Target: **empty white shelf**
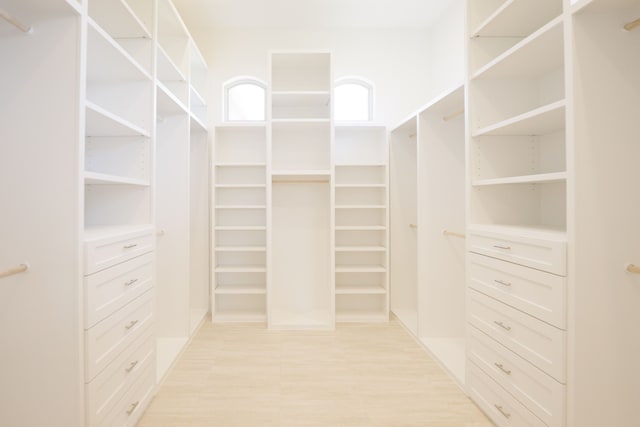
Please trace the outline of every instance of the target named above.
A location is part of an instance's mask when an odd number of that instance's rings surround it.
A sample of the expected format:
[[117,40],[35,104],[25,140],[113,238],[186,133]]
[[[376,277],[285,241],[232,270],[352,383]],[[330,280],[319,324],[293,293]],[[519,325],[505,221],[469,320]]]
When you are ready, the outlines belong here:
[[94,19],[114,38],[141,38],[152,39],[151,32],[131,8],[125,0],[92,0],[89,4],[89,15]]
[[478,180],[474,180],[472,184],[474,186],[490,186],[495,185],[518,184],[526,184],[549,183],[566,181],[567,177],[567,172],[557,172],[555,173],[550,173],[521,176],[510,177]]
[[239,265],[233,266],[215,266],[215,272],[220,273],[257,273],[266,272],[266,267],[264,266]]
[[373,225],[369,226],[337,226],[334,228],[338,231],[382,231],[386,230],[386,226],[380,225]]
[[149,182],[144,180],[99,173],[93,172],[85,172],[85,184],[92,185],[128,185],[145,186],[149,186]]
[[148,137],[151,135],[146,130],[95,104],[89,101],[85,101],[86,113],[86,133],[88,137],[95,136],[143,136]]
[[385,252],[386,248],[382,246],[336,246],[336,252]]
[[388,292],[382,286],[372,285],[336,285],[336,294],[343,295],[384,295]]
[[219,246],[214,248],[216,252],[266,252],[266,246]]
[[386,205],[336,205],[336,209],[374,209],[381,210],[386,209]]
[[266,209],[266,205],[218,205],[214,208],[219,210],[230,209],[228,210],[244,209],[253,210]]
[[552,18],[548,15],[553,12],[557,16],[562,13],[562,4],[554,0],[507,0],[492,14],[473,31],[469,36],[474,37],[480,36],[487,37],[507,36],[514,37],[525,37],[540,27],[541,23],[547,22]]
[[322,182],[330,180],[330,171],[326,170],[288,170],[284,171],[272,171],[272,181],[275,182]]
[[561,100],[556,102],[540,107],[517,116],[477,130],[473,135],[475,137],[487,135],[545,135],[561,129],[565,126],[565,100]]
[[386,267],[378,265],[340,265],[335,267],[335,273],[381,273],[387,271]]
[[214,291],[216,295],[266,295],[266,286],[263,284],[243,284],[241,285],[218,285]]
[[264,231],[266,230],[266,226],[216,226],[213,228],[217,231]]

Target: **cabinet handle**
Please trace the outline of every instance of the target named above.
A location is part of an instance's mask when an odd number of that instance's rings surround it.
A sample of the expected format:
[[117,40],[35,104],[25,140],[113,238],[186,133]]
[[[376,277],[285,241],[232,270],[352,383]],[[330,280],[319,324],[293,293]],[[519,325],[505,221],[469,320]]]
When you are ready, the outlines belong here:
[[493,245],[494,249],[495,248],[506,250],[511,250],[511,247],[510,246],[498,245]]
[[139,362],[138,360],[135,361],[130,363],[129,367],[125,368],[125,371],[128,373],[132,371]]
[[417,224],[415,224],[411,223],[410,225],[409,223],[409,228],[416,229],[417,229]]
[[506,325],[501,321],[494,321],[495,324],[508,331],[512,330],[511,329],[511,327]]
[[496,362],[493,364],[503,372],[508,375],[511,375],[512,370],[507,370],[505,367],[504,369],[504,365]]
[[506,418],[509,419],[511,416],[511,414],[505,411],[503,407],[500,405],[494,404],[495,408]]
[[138,323],[138,320],[134,320],[132,321],[128,324],[125,327],[125,329],[129,330],[130,329]]
[[124,286],[128,286],[127,287],[132,285],[138,281],[138,279],[133,279],[129,281],[124,284]]
[[139,404],[139,401],[137,401],[133,403],[126,412],[126,413],[128,416],[132,414],[135,410]]
[[509,287],[513,285],[509,282],[508,282],[501,280],[496,279],[494,282],[504,286]]
[[130,245],[126,245],[122,248],[127,249],[131,249],[137,246],[137,244],[128,244]]

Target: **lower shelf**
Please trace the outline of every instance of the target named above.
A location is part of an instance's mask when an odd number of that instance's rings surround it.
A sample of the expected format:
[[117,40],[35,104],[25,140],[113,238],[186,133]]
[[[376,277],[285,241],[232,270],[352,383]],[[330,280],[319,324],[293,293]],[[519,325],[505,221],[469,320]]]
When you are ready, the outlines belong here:
[[459,385],[463,386],[465,382],[466,350],[465,338],[463,337],[445,338],[421,338],[420,340],[423,345],[432,355],[449,373],[458,383]]

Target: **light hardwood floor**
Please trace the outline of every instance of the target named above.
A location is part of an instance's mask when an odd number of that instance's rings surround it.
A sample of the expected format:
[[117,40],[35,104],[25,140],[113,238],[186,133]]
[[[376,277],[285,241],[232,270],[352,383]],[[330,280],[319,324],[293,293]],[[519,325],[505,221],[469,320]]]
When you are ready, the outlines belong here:
[[304,426],[343,427],[489,427],[493,425],[402,327],[394,318],[387,324],[340,324],[331,332],[297,332],[269,331],[261,324],[204,324],[177,362],[139,423],[138,427],[193,426],[203,427]]

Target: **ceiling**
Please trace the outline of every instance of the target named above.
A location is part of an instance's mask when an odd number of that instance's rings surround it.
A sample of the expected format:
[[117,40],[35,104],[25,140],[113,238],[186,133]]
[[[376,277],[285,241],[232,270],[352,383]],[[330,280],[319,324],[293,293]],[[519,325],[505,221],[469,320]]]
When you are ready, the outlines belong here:
[[451,1],[449,0],[173,0],[188,27],[195,30],[208,28],[227,29],[303,29],[312,30],[345,29],[414,29],[430,27]]

